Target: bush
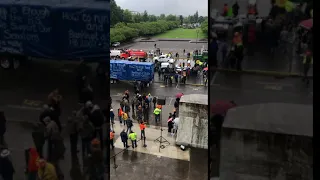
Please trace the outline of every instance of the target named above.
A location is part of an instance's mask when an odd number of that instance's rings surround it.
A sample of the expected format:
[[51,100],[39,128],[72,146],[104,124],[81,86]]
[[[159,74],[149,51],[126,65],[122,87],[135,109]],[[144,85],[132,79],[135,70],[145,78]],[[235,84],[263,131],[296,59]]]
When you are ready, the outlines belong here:
[[174,21],[170,21],[160,20],[159,21],[151,22],[131,23],[126,24],[122,22],[115,25],[114,28],[110,28],[110,39],[111,43],[118,42],[122,42],[129,41],[135,38],[143,36],[151,36],[166,32],[166,31],[174,29],[179,27],[179,22]]

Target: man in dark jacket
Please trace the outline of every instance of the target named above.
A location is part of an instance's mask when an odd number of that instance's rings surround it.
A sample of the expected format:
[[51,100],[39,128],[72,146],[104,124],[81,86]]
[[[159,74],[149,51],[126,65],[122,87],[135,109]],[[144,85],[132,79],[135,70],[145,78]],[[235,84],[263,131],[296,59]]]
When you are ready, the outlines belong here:
[[41,158],[43,158],[43,147],[45,143],[46,132],[46,128],[44,124],[42,122],[38,122],[34,125],[33,129],[32,134],[33,141],[37,150],[38,153]]
[[[128,115],[127,124],[127,133],[130,132],[133,125],[133,123],[130,117]],[[130,131],[129,132],[129,130],[130,130]]]
[[80,134],[82,146],[82,156],[85,157],[91,153],[90,145],[91,141],[93,138],[93,136],[92,136],[95,130],[95,128],[91,121],[89,120],[88,116],[84,116],[82,122],[80,124],[79,134]]
[[236,1],[234,5],[233,3],[232,9],[234,17],[237,17],[238,16],[239,8],[238,2]]
[[153,102],[153,106],[155,110],[157,102],[157,97],[155,95],[152,100]]
[[97,137],[97,135],[99,139],[101,144],[101,148],[103,148],[103,133],[102,126],[104,123],[104,117],[102,112],[99,106],[98,105],[94,105],[92,109],[91,113],[89,117],[90,121],[91,121],[95,128],[94,137]]
[[74,111],[73,114],[73,116],[68,118],[68,122],[67,126],[69,134],[70,140],[70,144],[71,148],[70,148],[72,157],[73,156],[76,156],[77,152],[78,154],[77,146],[78,142],[78,138],[79,134],[78,134],[80,126],[79,125],[80,121],[80,117],[77,117],[77,112]]
[[129,146],[128,145],[128,141],[127,143],[128,139],[128,136],[124,128],[123,130],[120,134],[121,140],[123,142],[124,148],[128,148]]

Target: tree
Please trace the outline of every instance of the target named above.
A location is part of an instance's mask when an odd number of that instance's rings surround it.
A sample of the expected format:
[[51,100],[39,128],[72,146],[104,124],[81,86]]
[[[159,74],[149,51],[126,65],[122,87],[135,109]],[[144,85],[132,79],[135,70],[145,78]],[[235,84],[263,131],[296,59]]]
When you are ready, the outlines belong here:
[[141,14],[140,13],[136,13],[138,14],[133,15],[134,22],[137,23],[143,22],[143,18]]
[[159,18],[159,20],[165,20],[166,18],[165,14],[161,14]]
[[123,12],[123,22],[128,23],[132,23],[133,21],[133,16],[131,12],[127,9],[126,8]]
[[120,22],[110,29],[110,41],[111,43],[129,41],[140,36],[151,36],[168,31],[169,30],[176,28],[180,25],[178,21],[173,21],[157,20],[159,21],[151,22],[130,23],[128,23]]
[[142,16],[143,21],[145,22],[149,21],[149,17],[147,11],[145,10]]
[[198,17],[199,19],[198,11],[196,11],[196,13],[194,15],[194,23],[198,23]]
[[110,26],[113,27],[116,23],[121,22],[123,18],[123,14],[122,9],[118,6],[117,5],[115,1],[116,0],[111,0],[110,3],[111,14],[110,17],[111,15],[110,20]]
[[207,17],[199,16],[198,21],[200,24],[204,22],[205,20],[206,18],[207,20]]
[[175,15],[169,14],[171,15],[168,15],[165,19],[168,21],[177,21],[177,17]]
[[184,25],[183,24],[184,19],[182,15],[179,16],[180,24],[180,25]]
[[203,21],[200,27],[201,31],[206,35],[208,34],[208,19],[205,19],[204,22]]

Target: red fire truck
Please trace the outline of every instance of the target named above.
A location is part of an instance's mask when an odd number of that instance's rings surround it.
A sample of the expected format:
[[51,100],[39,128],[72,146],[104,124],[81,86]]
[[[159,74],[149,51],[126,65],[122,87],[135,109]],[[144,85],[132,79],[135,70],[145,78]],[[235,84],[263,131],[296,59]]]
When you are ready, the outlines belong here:
[[124,51],[124,52],[120,54],[120,58],[123,59],[128,59],[129,57],[134,58],[147,58],[147,53],[142,50],[128,50]]

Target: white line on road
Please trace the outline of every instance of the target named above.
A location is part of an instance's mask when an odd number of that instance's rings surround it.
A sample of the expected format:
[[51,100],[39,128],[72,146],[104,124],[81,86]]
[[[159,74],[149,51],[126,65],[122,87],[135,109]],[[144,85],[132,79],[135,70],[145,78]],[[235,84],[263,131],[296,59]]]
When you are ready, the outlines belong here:
[[212,78],[211,83],[210,81],[210,85],[213,85],[215,81],[218,76],[219,72],[216,72]]
[[170,99],[169,105],[171,105],[173,98],[171,96]]
[[8,105],[5,107],[7,107],[11,108],[16,109],[31,110],[42,111],[42,108],[38,108],[25,106],[19,105]]
[[293,84],[283,83],[277,83],[267,82],[263,82],[257,81],[259,82],[255,82],[258,84],[265,85],[271,85],[282,86],[293,87]]

